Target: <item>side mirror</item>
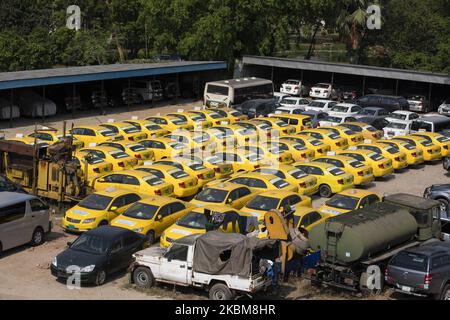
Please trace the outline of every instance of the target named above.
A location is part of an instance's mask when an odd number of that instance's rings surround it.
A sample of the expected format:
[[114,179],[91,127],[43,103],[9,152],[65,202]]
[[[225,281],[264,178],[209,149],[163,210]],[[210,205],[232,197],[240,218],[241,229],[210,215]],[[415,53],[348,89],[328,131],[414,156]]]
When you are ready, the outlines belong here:
[[102,178],[100,179],[98,179],[97,182],[103,183],[106,181]]
[[111,212],[114,212],[118,210],[118,207],[116,206],[112,206],[110,209]]
[[72,246],[73,242],[69,242],[71,241],[67,242],[67,246],[70,248]]
[[162,215],[157,215],[156,219],[155,220],[155,221],[159,221],[163,219]]
[[233,200],[231,199],[227,199],[227,204],[230,204],[230,206],[233,202]]

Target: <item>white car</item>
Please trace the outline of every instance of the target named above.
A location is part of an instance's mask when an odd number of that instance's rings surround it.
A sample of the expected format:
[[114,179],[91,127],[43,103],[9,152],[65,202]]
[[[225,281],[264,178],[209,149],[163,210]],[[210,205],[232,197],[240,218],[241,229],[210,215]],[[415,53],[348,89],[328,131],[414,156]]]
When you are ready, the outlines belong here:
[[287,80],[281,85],[280,92],[295,96],[306,96],[308,93],[308,89],[304,84],[303,85],[301,80],[300,80],[291,79]]
[[387,138],[393,138],[397,136],[405,136],[410,134],[411,132],[411,128],[412,122],[409,121],[393,120],[383,129],[384,131],[384,137]]
[[357,120],[356,118],[352,116],[338,115],[330,115],[319,121],[319,127],[326,126],[336,126],[343,123],[348,122],[357,122]]
[[450,116],[450,99],[448,99],[441,104],[438,109],[438,113],[441,115]]
[[334,106],[329,113],[329,115],[344,116],[356,116],[363,108],[359,106],[354,104],[345,103],[341,103]]
[[325,99],[336,99],[337,97],[337,93],[335,89],[333,88],[332,84],[326,83],[318,83],[312,87],[309,93],[310,98]]
[[284,99],[285,98],[291,97],[291,95],[283,93],[278,92],[274,92],[274,98],[276,98],[276,102],[278,103]]
[[305,111],[304,107],[300,106],[280,106],[282,107],[278,107],[274,112],[274,114],[301,114]]
[[305,111],[315,111],[326,112],[326,113],[330,112],[333,107],[338,104],[337,102],[330,100],[314,100],[316,101],[312,101],[309,105],[305,106]]
[[280,102],[280,106],[285,107],[297,107],[301,106],[302,107],[306,107],[311,101],[307,99],[303,98],[293,97],[289,97],[282,99]]
[[392,113],[387,117],[386,116],[386,120],[390,122],[397,121],[403,121],[407,122],[412,123],[412,121],[416,120],[421,116],[415,112],[398,110],[399,111],[395,111]]

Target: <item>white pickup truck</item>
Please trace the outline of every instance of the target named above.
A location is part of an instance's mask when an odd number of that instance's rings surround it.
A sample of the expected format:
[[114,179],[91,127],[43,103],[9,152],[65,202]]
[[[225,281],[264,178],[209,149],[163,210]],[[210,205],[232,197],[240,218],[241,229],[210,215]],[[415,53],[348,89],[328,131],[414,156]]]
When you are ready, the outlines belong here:
[[209,293],[209,298],[213,300],[232,300],[239,294],[250,294],[267,289],[272,283],[272,278],[266,275],[271,268],[271,262],[279,255],[279,246],[277,241],[264,239],[249,238],[239,234],[228,234],[217,231],[212,231],[202,235],[191,235],[175,241],[168,249],[154,247],[143,250],[134,254],[135,260],[129,268],[130,276],[130,282],[140,287],[149,288],[159,282],[168,283],[183,286],[191,286],[206,289]]

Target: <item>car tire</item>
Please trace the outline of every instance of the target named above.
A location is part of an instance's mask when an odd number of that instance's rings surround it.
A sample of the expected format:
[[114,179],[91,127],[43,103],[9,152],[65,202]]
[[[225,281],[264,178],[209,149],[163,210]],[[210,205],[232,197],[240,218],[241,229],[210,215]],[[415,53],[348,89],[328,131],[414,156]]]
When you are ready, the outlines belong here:
[[154,244],[156,239],[155,238],[155,232],[151,230],[152,231],[149,231],[146,235],[147,238],[149,243],[150,243],[150,245]]
[[228,287],[228,286],[222,283],[215,283],[211,288],[209,292],[209,299],[212,300],[230,300],[234,299],[234,294]]
[[98,227],[107,226],[109,224],[108,221],[105,220],[101,221],[98,225]]
[[34,230],[30,244],[33,246],[38,246],[45,242],[45,234],[42,228],[40,227],[38,227]]
[[139,287],[145,288],[149,288],[153,287],[155,283],[155,279],[150,269],[145,267],[137,267],[133,272],[133,280],[135,284]]
[[96,286],[100,286],[104,284],[106,281],[106,271],[102,269],[97,272],[95,279],[95,284]]
[[437,199],[440,203],[441,207],[441,212],[443,209],[446,213],[448,218],[449,216],[450,218],[450,202],[448,200],[444,199]]
[[330,198],[332,195],[332,191],[330,187],[331,186],[325,185],[321,185],[319,188],[319,195],[324,198]]
[[442,291],[442,292],[439,298],[441,300],[450,300],[450,284],[447,284]]

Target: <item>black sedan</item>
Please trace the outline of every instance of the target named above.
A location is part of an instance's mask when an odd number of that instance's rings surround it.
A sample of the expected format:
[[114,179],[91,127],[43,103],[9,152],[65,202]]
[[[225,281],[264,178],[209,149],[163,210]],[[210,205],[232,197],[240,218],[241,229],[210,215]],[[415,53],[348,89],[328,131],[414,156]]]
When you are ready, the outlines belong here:
[[77,274],[81,283],[93,283],[97,285],[102,285],[106,280],[107,276],[114,273],[127,268],[132,261],[132,255],[136,252],[148,246],[148,243],[145,237],[132,231],[126,229],[110,226],[103,226],[87,232],[78,237],[73,243],[68,243],[68,248],[53,259],[51,266],[51,274],[59,279],[65,279],[69,278],[77,280],[76,278]]

